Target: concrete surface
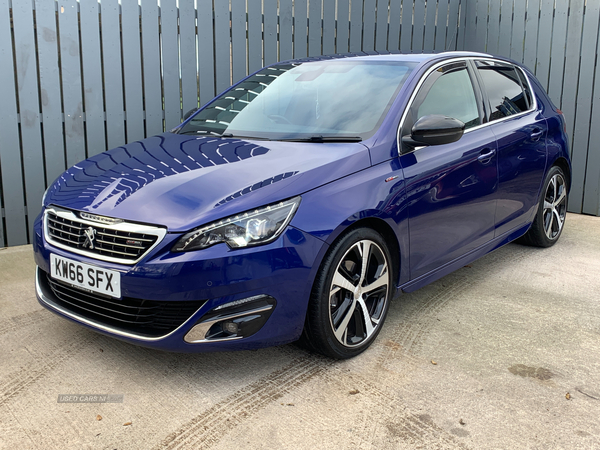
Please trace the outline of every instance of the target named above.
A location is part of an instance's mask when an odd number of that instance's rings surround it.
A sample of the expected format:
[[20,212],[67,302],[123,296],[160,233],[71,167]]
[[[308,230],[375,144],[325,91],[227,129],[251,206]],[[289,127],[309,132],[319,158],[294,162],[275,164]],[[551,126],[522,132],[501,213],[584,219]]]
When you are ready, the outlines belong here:
[[[371,349],[351,361],[337,362],[312,355],[292,345],[252,352],[209,354],[169,354],[140,348],[90,332],[42,309],[34,298],[33,264],[30,246],[0,250],[0,449],[145,449],[206,448],[228,450],[233,448],[432,449],[600,449],[600,218],[569,214],[561,241],[552,248],[543,250],[511,244],[421,290],[395,299],[383,331]],[[59,394],[123,394],[123,403],[57,403]]]

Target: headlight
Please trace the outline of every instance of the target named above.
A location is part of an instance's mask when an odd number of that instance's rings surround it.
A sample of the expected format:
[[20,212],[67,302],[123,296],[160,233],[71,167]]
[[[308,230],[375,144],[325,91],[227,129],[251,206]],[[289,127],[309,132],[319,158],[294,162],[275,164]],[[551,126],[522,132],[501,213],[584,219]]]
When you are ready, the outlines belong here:
[[300,202],[301,197],[296,197],[291,199],[237,215],[208,225],[186,234],[171,249],[178,252],[204,249],[213,245],[224,242],[232,249],[268,243],[276,239],[290,222]]

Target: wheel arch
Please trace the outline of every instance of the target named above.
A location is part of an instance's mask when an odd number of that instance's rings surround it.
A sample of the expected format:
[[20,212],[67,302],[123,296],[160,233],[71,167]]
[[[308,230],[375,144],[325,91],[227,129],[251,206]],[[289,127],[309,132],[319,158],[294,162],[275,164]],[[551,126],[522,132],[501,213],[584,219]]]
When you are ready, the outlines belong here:
[[[381,218],[372,216],[359,219],[346,226],[341,229],[335,230],[338,232],[331,235],[335,235],[329,244],[328,253],[336,242],[343,238],[346,234],[358,228],[368,228],[373,230],[379,234],[387,244],[392,258],[393,270],[393,280],[394,286],[398,286],[401,269],[400,244],[392,226],[385,220]],[[321,260],[325,260],[326,253]]]
[[562,156],[560,156],[553,162],[548,170],[550,170],[550,168],[554,166],[558,166],[563,172],[566,178],[567,188],[567,192],[570,192],[571,184],[571,171],[570,166],[566,158]]

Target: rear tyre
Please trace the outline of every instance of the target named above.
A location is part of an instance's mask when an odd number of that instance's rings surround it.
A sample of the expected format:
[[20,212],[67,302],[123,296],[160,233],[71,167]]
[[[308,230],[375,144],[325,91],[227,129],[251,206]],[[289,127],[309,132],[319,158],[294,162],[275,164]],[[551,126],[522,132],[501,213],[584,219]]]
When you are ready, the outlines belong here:
[[567,187],[564,173],[561,168],[557,166],[553,166],[548,173],[546,177],[536,215],[530,228],[526,234],[516,242],[523,244],[540,247],[549,247],[555,244],[561,235],[566,216],[567,204]]
[[380,331],[386,317],[392,290],[392,279],[391,255],[382,237],[372,229],[360,228],[351,231],[333,244],[321,265],[312,290],[302,341],[314,350],[327,356],[338,359],[347,359],[360,354],[370,346]]

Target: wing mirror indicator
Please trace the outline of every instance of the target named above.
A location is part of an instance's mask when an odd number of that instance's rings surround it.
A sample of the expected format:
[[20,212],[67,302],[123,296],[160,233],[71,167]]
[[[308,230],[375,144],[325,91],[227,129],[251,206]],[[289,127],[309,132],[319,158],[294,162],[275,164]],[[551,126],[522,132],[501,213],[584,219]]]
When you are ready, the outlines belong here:
[[402,142],[411,147],[448,144],[458,141],[464,133],[465,125],[463,122],[457,119],[441,115],[428,115],[420,118],[414,125],[411,131],[411,135],[402,136]]

